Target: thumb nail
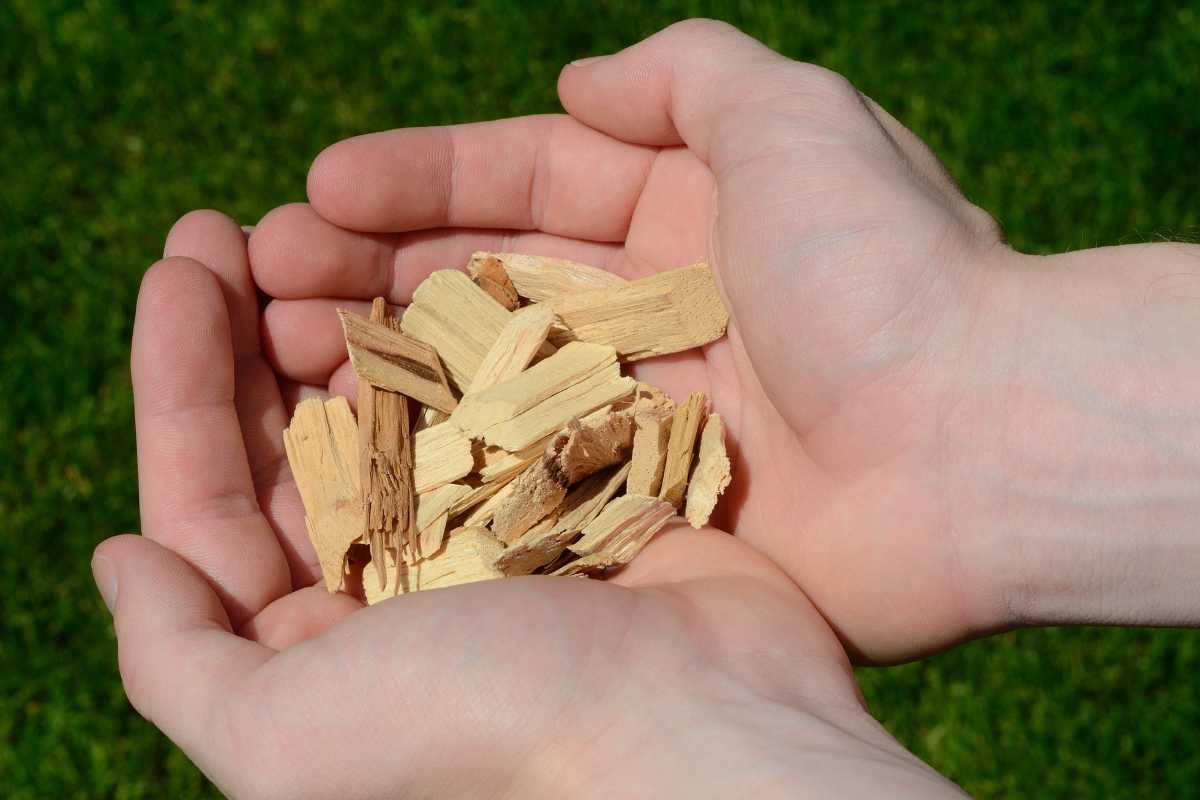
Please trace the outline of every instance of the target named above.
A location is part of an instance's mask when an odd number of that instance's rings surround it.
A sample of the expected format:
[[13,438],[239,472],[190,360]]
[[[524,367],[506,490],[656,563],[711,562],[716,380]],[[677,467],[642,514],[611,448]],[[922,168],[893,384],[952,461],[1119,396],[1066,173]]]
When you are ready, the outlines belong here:
[[575,60],[570,62],[570,66],[579,67],[596,63],[608,57],[608,55],[600,55],[598,56],[588,57]]
[[92,572],[99,592],[110,614],[114,612],[118,593],[118,581],[116,569],[110,559],[104,556],[95,556],[91,563]]

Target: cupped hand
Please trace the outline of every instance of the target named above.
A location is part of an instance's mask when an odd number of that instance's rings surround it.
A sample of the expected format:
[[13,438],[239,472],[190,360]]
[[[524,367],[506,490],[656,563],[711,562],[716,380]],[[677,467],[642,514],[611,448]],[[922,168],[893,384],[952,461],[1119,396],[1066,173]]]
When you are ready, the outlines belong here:
[[[903,750],[864,710],[839,640],[793,582],[770,561],[738,539],[713,530],[669,529],[612,582],[531,576],[402,596],[365,610],[353,597],[325,592],[282,449],[281,433],[297,396],[326,390],[312,374],[278,374],[265,359],[259,330],[268,330],[276,354],[320,353],[325,330],[263,326],[242,231],[216,212],[192,212],[173,227],[163,259],[146,274],[139,299],[132,350],[143,536],[120,536],[99,545],[93,564],[97,584],[114,615],[122,677],[135,708],[170,736],[224,792],[233,797],[726,797],[748,791],[758,796],[953,795],[957,790]],[[291,294],[300,294],[315,274],[299,263]],[[380,287],[349,282],[346,288],[368,295]],[[313,228],[349,242],[363,241],[353,235]],[[277,275],[274,291],[287,295],[286,281]]]
[[633,278],[707,258],[714,267],[732,316],[728,338],[686,355],[638,364],[635,373],[677,395],[704,389],[727,421],[735,449],[735,479],[717,523],[765,554],[802,587],[858,659],[886,661],[913,657],[1004,624],[1003,602],[985,568],[987,544],[975,536],[959,507],[971,500],[960,444],[973,439],[951,414],[979,351],[998,346],[986,336],[1005,272],[993,262],[1004,249],[992,218],[965,200],[930,151],[915,136],[836,74],[782,57],[723,23],[680,23],[618,54],[567,66],[558,89],[569,116],[543,116],[440,128],[395,130],[342,141],[320,155],[309,174],[310,204],[278,208],[260,223],[249,243],[254,275],[277,300],[266,309],[267,352],[282,375],[349,393],[353,381],[329,298],[367,299],[378,293],[401,305],[430,270],[463,264],[474,249],[503,250],[570,257]]

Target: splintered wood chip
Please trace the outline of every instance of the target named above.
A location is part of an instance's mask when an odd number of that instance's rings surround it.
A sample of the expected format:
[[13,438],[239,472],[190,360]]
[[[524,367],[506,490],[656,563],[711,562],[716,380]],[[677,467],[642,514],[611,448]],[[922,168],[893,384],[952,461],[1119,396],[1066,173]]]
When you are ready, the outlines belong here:
[[567,329],[554,341],[557,345],[569,341],[583,341],[613,346],[625,362],[678,352],[709,343],[724,335],[728,319],[709,266],[700,264],[660,273],[622,286],[566,293],[547,300]]
[[360,487],[357,424],[345,398],[337,397],[325,402],[312,398],[298,404],[289,426],[283,433],[285,449],[304,508],[307,528],[321,567],[326,587],[330,593],[337,591],[342,582],[346,554],[352,543],[363,535],[365,523]]
[[504,577],[493,565],[504,547],[484,528],[458,528],[449,534],[441,550],[415,564],[393,563],[388,564],[389,580],[383,589],[378,589],[373,564],[367,564],[363,571],[363,583],[367,602],[372,605],[398,594],[441,588]]
[[566,259],[509,253],[497,253],[477,252],[471,258],[468,268],[474,275],[494,274],[495,265],[500,265],[520,296],[536,303],[569,293],[588,289],[609,288],[626,284],[626,280],[610,272]]
[[360,380],[379,388],[402,394],[446,413],[453,411],[457,404],[437,354],[432,347],[378,322],[373,322],[349,311],[339,310],[350,360]]
[[721,495],[731,481],[731,467],[725,446],[725,426],[719,414],[709,414],[703,429],[696,463],[687,492],[686,517],[692,526],[698,529],[707,523]]
[[398,594],[521,575],[602,577],[607,569],[627,564],[681,508],[694,528],[707,524],[731,479],[723,419],[707,412],[707,396],[696,391],[678,406],[658,388],[622,373],[624,363],[704,345],[724,334],[728,319],[708,264],[701,263],[631,282],[595,267],[552,257],[480,252],[471,256],[467,274],[453,270],[435,271],[417,287],[401,320],[389,315],[384,299],[376,298],[369,318],[340,310],[347,351],[359,380],[357,422],[345,398],[300,402],[283,439],[304,507],[309,535],[328,591],[344,591],[374,604]]
[[678,509],[684,497],[687,485],[695,441],[701,423],[705,416],[706,396],[702,393],[692,393],[684,404],[678,407],[673,418],[664,466],[662,483],[658,496]]
[[582,558],[563,567],[554,574],[573,575],[595,571],[628,563],[672,517],[675,509],[670,503],[648,496],[627,494],[609,502],[595,519],[584,527],[582,537],[568,548]]

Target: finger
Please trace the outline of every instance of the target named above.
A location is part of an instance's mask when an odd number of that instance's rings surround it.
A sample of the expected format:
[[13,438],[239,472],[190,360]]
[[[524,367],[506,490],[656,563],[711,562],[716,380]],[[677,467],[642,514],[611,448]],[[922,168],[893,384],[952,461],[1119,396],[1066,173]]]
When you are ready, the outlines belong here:
[[132,346],[132,363],[142,524],[148,536],[178,553],[212,581],[236,625],[291,589],[291,578],[274,532],[260,511],[235,404],[235,381],[230,324],[220,287],[214,274],[193,259],[174,257],[158,262],[146,273],[139,296]]
[[661,146],[683,143],[717,171],[746,152],[746,143],[757,136],[755,121],[746,112],[779,113],[800,104],[820,111],[828,84],[850,86],[836,74],[820,68],[791,61],[729,25],[711,20],[689,20],[669,27],[643,41],[613,55],[563,67],[557,93],[569,114],[590,126],[624,141]]
[[227,737],[213,734],[225,729],[220,720],[239,686],[274,655],[273,650],[234,635],[221,601],[201,575],[171,551],[141,536],[123,535],[105,541],[97,548],[92,567],[99,587],[114,615],[121,675],[128,698],[135,708],[188,753],[208,775],[217,778],[226,759]]
[[216,211],[203,210],[186,213],[173,227],[167,239],[166,257],[183,256],[199,261],[216,277],[221,288],[230,322],[235,359],[236,403],[252,475],[274,468],[283,458],[281,432],[287,421],[274,376],[263,361],[256,357],[260,350],[258,290],[252,278],[247,255],[246,234],[232,219]]
[[290,204],[270,211],[256,227],[249,244],[250,258],[255,280],[264,291],[276,298],[291,299],[322,297],[369,299],[382,295],[395,304],[407,304],[416,286],[434,269],[462,268],[475,250],[526,252],[564,257],[603,267],[621,252],[615,245],[581,241],[542,233],[455,229],[417,232],[400,235],[363,233],[342,228],[321,217],[308,204]]
[[446,127],[401,129],[351,138],[328,148],[317,157],[308,175],[308,195],[317,212],[336,224],[356,230],[394,232],[445,227],[514,228],[598,241],[622,241],[655,151],[614,140],[564,115],[546,115]]
[[241,227],[226,215],[212,210],[196,210],[186,214],[175,223],[168,234],[164,250],[164,258],[179,256],[191,258],[205,265],[217,277],[228,312],[235,356],[257,353],[259,348],[258,327],[259,314],[257,288],[252,278],[247,257],[246,236]]
[[328,389],[330,396],[344,396],[351,406],[357,412],[357,391],[358,379],[351,363],[347,360],[335,370],[330,379]]
[[297,405],[305,399],[314,398],[319,399],[323,402],[331,398],[326,385],[318,385],[308,384],[292,381],[282,380],[279,384],[284,403],[289,415],[293,414]]
[[[316,298],[301,300],[274,300],[264,309],[262,324],[264,350],[270,363],[278,375],[287,380],[316,385],[327,385],[334,370],[347,360],[347,348],[337,310],[344,309],[366,316],[370,311],[370,303],[366,301],[342,300]],[[392,313],[399,313],[399,309],[392,308]]]
[[321,634],[353,612],[363,608],[363,604],[350,595],[340,592],[332,594],[321,584],[304,588],[280,598],[242,626],[239,633],[243,636],[277,651],[281,651]]
[[168,237],[166,248],[168,256],[185,255],[197,260],[218,278],[230,317],[235,351],[235,406],[259,507],[274,530],[293,573],[293,586],[309,585],[311,575],[308,565],[314,558],[306,536],[302,505],[286,463],[281,434],[290,417],[283,404],[275,374],[261,355],[258,289],[251,275],[247,249],[248,234],[229,217],[214,211],[195,211],[187,214],[176,223]]

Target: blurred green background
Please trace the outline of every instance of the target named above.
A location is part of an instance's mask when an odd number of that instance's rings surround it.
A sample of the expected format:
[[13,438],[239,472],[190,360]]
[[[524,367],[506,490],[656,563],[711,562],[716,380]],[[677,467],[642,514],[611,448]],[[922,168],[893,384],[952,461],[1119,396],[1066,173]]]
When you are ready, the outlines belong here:
[[[216,795],[184,757],[129,708],[118,685],[111,628],[89,578],[89,553],[102,537],[138,526],[127,346],[140,272],[160,254],[164,234],[176,216],[194,207],[216,207],[249,224],[277,204],[302,199],[309,160],[327,143],[363,131],[557,110],[554,81],[564,61],[620,48],[681,17],[704,15],[728,19],[788,55],[840,70],[933,145],[973,200],[999,217],[1016,247],[1035,253],[1157,238],[1197,238],[1200,214],[1195,198],[1200,166],[1200,8],[1171,2],[857,3],[682,2],[518,5],[506,3],[152,2],[14,0],[0,8],[0,464],[0,797],[196,797]],[[998,637],[907,667],[859,672],[872,707],[907,746],[975,794],[986,797],[1185,796],[1200,792],[1200,633],[1081,629],[1022,632]]]

